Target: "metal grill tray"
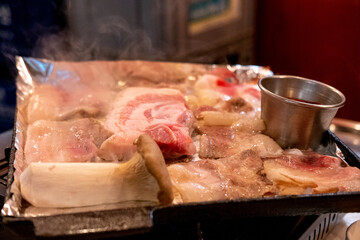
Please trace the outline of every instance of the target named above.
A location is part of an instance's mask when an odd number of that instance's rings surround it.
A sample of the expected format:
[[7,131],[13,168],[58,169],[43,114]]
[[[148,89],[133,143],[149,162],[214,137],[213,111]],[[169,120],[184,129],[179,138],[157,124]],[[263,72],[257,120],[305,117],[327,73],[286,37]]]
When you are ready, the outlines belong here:
[[[218,232],[225,231],[229,234],[234,231],[241,236],[255,236],[264,230],[264,223],[273,234],[280,228],[279,233],[286,235],[278,239],[299,236],[294,226],[298,226],[307,219],[325,213],[354,212],[360,211],[360,192],[341,193],[308,195],[277,196],[262,198],[243,199],[205,202],[174,205],[163,207],[136,207],[102,211],[65,214],[49,216],[27,217],[15,217],[3,216],[3,222],[5,226],[23,236],[33,237],[54,238],[68,237],[91,239],[97,238],[124,237],[133,239],[146,237],[165,238],[171,237],[173,239],[188,237],[198,239],[203,239],[204,232],[211,232],[214,238]],[[350,166],[360,167],[360,158],[350,149],[332,132],[328,131],[324,134],[321,151],[334,152],[333,146],[337,145],[342,152],[345,160]],[[8,185],[6,199],[10,198],[10,186],[13,181],[15,148],[13,146],[9,158]],[[260,227],[261,231],[254,230]],[[191,235],[183,235],[189,233]]]

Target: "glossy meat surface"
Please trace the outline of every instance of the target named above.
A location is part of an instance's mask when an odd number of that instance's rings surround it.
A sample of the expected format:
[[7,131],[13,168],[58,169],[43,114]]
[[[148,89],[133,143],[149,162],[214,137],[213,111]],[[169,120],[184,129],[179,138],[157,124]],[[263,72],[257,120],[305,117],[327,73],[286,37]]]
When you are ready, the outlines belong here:
[[282,149],[274,140],[267,136],[262,134],[256,133],[251,134],[242,132],[238,133],[236,129],[229,127],[214,126],[210,127],[205,127],[201,128],[200,144],[199,151],[199,158],[206,158],[215,159],[220,158],[229,157],[243,151],[248,150],[252,150],[259,154],[260,157],[278,156],[282,154]]
[[73,88],[65,89],[61,87],[48,84],[44,84],[35,88],[33,93],[29,100],[27,108],[27,119],[30,124],[38,120],[65,120],[74,118],[89,117],[95,117],[106,113],[108,106],[107,107],[108,100],[112,98],[113,92],[109,90],[94,88],[84,85],[78,86],[73,84]]
[[264,160],[264,167],[267,178],[276,184],[279,189],[281,194],[294,194],[317,193],[346,192],[347,191],[360,191],[360,171],[357,167],[342,166],[342,160],[339,158],[321,155],[313,152],[300,152],[298,149],[297,151],[280,156],[276,158],[272,158]]
[[[115,133],[115,136],[105,142],[100,150],[107,155],[102,155],[105,159],[114,161],[119,160],[126,160],[131,154],[131,149],[134,149],[132,145],[137,136],[142,133],[146,133],[152,137],[159,145],[164,155],[169,158],[185,155],[191,155],[195,153],[195,147],[190,136],[194,119],[192,112],[187,108],[184,97],[178,90],[166,88],[128,88],[120,93],[113,105],[112,109],[105,122],[105,127],[109,130]],[[121,152],[116,150],[122,148]],[[125,152],[125,154],[120,153]]]
[[173,183],[175,198],[175,203],[188,202],[193,202],[217,200],[243,198],[248,198],[261,197],[264,195],[273,193],[275,189],[270,181],[267,180],[263,172],[263,164],[261,159],[254,151],[248,150],[229,157],[216,160],[210,159],[205,159],[194,162],[173,164],[168,167],[168,170]]
[[[182,203],[244,198],[254,198],[280,194],[293,194],[322,193],[360,190],[360,174],[357,168],[343,167],[339,159],[297,150],[285,151],[272,139],[261,133],[267,128],[260,116],[260,91],[254,81],[244,83],[240,75],[225,68],[187,64],[137,61],[96,61],[92,62],[55,62],[46,76],[32,78],[34,85],[25,97],[18,114],[25,114],[22,132],[24,149],[19,149],[15,163],[17,177],[28,168],[23,181],[23,186],[27,185],[26,175],[33,179],[39,179],[46,186],[51,199],[58,200],[56,194],[57,184],[67,174],[64,169],[71,169],[72,175],[83,174],[78,177],[91,185],[101,182],[90,178],[99,174],[91,163],[99,163],[99,171],[109,168],[116,169],[131,166],[117,175],[116,182],[108,182],[106,176],[113,175],[106,171],[100,174],[106,184],[100,190],[105,190],[109,201],[104,201],[103,196],[92,197],[98,191],[93,189],[81,195],[81,199],[89,200],[89,205],[115,202],[111,198],[116,195],[116,201],[139,200],[154,200],[160,184],[153,179],[158,172],[149,169],[147,164],[139,166],[139,161],[131,161],[137,154],[136,144],[140,135],[145,134],[156,143],[156,147],[161,150],[162,176],[169,176],[172,182],[167,178],[167,187],[175,193],[174,203]],[[40,163],[53,163],[57,168],[57,178],[50,183],[46,179],[53,174],[52,169]],[[83,200],[75,203],[58,201],[56,206],[81,206]],[[81,171],[71,167],[80,168],[82,164],[96,173],[88,173],[85,168]],[[147,173],[145,178],[137,177],[140,169],[140,173]],[[142,196],[147,185],[151,185],[151,189]],[[42,189],[34,183],[29,189]],[[130,184],[136,191],[136,196],[131,194]],[[37,197],[37,190],[31,190],[32,197]],[[153,161],[156,170],[160,166],[157,161]],[[69,178],[69,189],[73,189]],[[27,168],[32,162],[35,167]],[[173,199],[168,197],[167,204]],[[113,195],[111,191],[120,191]]]
[[28,126],[27,135],[27,140],[24,153],[24,161],[21,163],[16,162],[16,169],[22,171],[32,162],[86,162],[97,161],[97,155],[98,149],[104,140],[110,136],[110,132],[109,132],[103,128],[102,124],[95,120],[86,118],[67,121],[55,121],[39,120]]

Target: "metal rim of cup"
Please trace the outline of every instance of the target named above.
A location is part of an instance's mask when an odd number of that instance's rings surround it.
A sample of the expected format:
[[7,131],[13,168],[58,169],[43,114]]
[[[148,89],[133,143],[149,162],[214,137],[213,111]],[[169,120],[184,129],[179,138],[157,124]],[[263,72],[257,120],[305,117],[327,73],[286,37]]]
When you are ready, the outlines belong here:
[[[258,85],[261,90],[270,95],[280,100],[288,102],[297,105],[304,106],[302,107],[318,108],[327,109],[338,108],[342,107],[345,103],[346,99],[345,97],[340,91],[333,87],[327,84],[317,81],[310,79],[305,78],[291,75],[272,75],[274,76],[265,77],[259,80]],[[263,86],[262,82],[267,80],[268,79],[273,79],[275,78],[290,78],[302,81],[310,82],[314,84],[318,84],[331,90],[338,95],[342,99],[341,102],[334,104],[319,104],[302,102],[287,98],[272,92]]]

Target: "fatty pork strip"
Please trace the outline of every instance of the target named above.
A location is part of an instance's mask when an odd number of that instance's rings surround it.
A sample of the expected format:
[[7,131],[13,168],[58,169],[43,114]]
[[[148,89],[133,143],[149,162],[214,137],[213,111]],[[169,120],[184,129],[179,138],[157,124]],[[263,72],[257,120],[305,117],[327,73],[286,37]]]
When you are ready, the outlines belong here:
[[98,88],[112,89],[119,90],[124,87],[139,86],[150,86],[155,87],[161,85],[167,85],[176,86],[177,84],[181,84],[190,76],[195,77],[205,72],[205,68],[204,65],[198,64],[194,64],[167,62],[147,61],[134,61],[99,61],[77,62],[57,62],[53,63],[53,69],[49,79],[51,84],[60,81],[62,76],[74,76],[73,79],[76,79],[87,85],[95,86]]
[[214,70],[200,77],[194,86],[195,92],[198,102],[199,107],[204,106],[210,106],[217,110],[223,110],[229,112],[255,114],[260,111],[260,96],[261,98],[260,90],[256,84],[249,84],[239,83],[239,79],[230,71],[225,69],[221,71],[214,69]]
[[205,127],[201,128],[200,144],[199,151],[199,158],[209,158],[214,159],[226,157],[229,157],[243,151],[247,150],[251,150],[256,152],[261,158],[281,155],[283,151],[281,148],[274,140],[267,136],[259,133],[254,134],[244,133],[237,133],[233,128],[221,126],[213,126],[209,127]]
[[343,161],[339,158],[328,156],[320,155],[314,152],[310,152],[297,150],[287,150],[287,153],[279,157],[266,159],[264,161],[264,167],[267,178],[271,180],[277,187],[282,195],[291,194],[331,193],[337,192],[360,191],[360,171],[357,167],[341,166]]
[[93,88],[89,86],[77,83],[66,82],[60,86],[67,85],[67,89],[59,86],[54,86],[50,84],[43,84],[35,86],[35,88],[29,100],[27,107],[27,120],[30,125],[37,120],[65,120],[73,118],[90,117],[95,117],[106,113],[108,102],[112,97],[114,95],[112,91],[99,88]]
[[198,127],[197,129],[200,135],[199,146],[199,158],[217,158],[228,157],[246,150],[252,150],[259,154],[261,158],[281,155],[283,151],[279,145],[271,138],[261,133],[265,128],[264,122],[260,118],[255,115],[242,114],[236,113],[223,112],[215,110],[216,111],[204,111],[197,115],[198,123]]
[[246,150],[235,155],[228,157],[215,160],[213,159],[204,159],[197,161],[185,163],[178,163],[168,166],[168,170],[173,184],[173,189],[175,198],[173,203],[182,203],[230,199],[245,198],[253,198],[275,193],[275,189],[272,184],[265,176],[263,170],[263,163],[260,157],[253,150]]
[[131,157],[135,150],[132,143],[140,134],[145,133],[152,137],[159,146],[166,159],[182,156],[195,154],[196,149],[190,136],[194,119],[192,112],[187,108],[184,97],[179,90],[164,88],[144,88],[138,87],[136,88],[127,88],[118,95],[113,104],[112,109],[106,119],[105,124],[105,128],[115,133],[115,134],[105,141],[101,147],[100,156],[106,160],[115,161],[127,160]]
[[20,162],[16,161],[15,165],[17,174],[23,171],[32,162],[38,163],[51,162],[86,162],[97,161],[97,155],[98,149],[104,140],[108,138],[111,134],[110,132],[104,129],[101,123],[96,120],[84,118],[68,121],[57,121],[39,120],[28,126],[27,135],[24,151],[24,161]]
[[269,194],[274,194],[276,190],[264,174],[262,157],[269,157],[280,156],[283,152],[280,146],[273,140],[269,137],[255,131],[257,123],[253,121],[247,124],[243,123],[233,127],[221,125],[205,126],[199,128],[200,133],[199,148],[199,159],[193,162],[172,164],[168,168],[174,187],[175,199],[175,203],[206,201],[226,199],[247,198],[259,197]]
[[149,201],[161,204],[171,204],[173,197],[171,183],[162,154],[159,148],[156,144],[149,136],[142,135],[136,140],[137,151],[129,161],[124,163],[31,163],[22,174],[20,177],[20,187],[23,198],[36,207],[57,208],[79,207],[128,201]]
[[202,74],[206,71],[204,65],[199,64],[195,64],[168,62],[144,61],[118,61],[114,63],[114,75],[127,82],[127,86],[137,86],[146,84],[146,86],[155,86],[161,84],[177,84],[182,83],[190,76],[195,77]]

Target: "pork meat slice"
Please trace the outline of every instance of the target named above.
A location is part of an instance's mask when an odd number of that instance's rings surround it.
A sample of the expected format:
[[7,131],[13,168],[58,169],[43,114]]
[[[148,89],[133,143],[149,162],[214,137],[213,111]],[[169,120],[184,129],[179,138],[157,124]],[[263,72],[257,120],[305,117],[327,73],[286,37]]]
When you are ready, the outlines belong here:
[[[206,72],[206,66],[199,64],[194,64],[167,62],[145,61],[139,61],[131,60],[129,61],[96,61],[74,62],[68,62],[64,61],[54,62],[52,71],[49,82],[54,83],[62,82],[66,81],[66,85],[70,86],[69,81],[75,82],[74,80],[99,88],[103,88],[120,90],[124,87],[139,86],[151,86],[156,87],[160,85],[175,86],[182,85],[189,76],[195,77]],[[67,76],[71,76],[71,79],[63,79]]]
[[21,172],[32,162],[90,162],[96,160],[98,149],[104,140],[112,134],[104,129],[101,123],[93,119],[84,118],[68,121],[55,121],[39,120],[30,125],[27,130],[27,136],[24,151],[24,161],[16,163],[16,169]]
[[64,120],[82,117],[92,117],[99,116],[102,112],[104,115],[107,111],[107,102],[112,96],[112,91],[92,87],[84,85],[70,85],[73,87],[67,89],[49,84],[42,84],[35,87],[34,91],[29,100],[27,107],[27,119],[30,124],[38,120]]
[[207,201],[228,199],[247,198],[261,197],[265,195],[274,193],[275,190],[271,182],[267,180],[263,172],[263,163],[260,157],[254,151],[248,150],[229,157],[216,160],[205,159],[186,163],[178,163],[168,166],[168,170],[173,184],[173,190],[175,198],[174,203]]
[[285,195],[292,194],[327,193],[353,191],[360,191],[360,171],[357,167],[342,166],[342,161],[340,158],[321,155],[317,153],[309,151],[293,151],[276,158],[272,158],[264,160],[264,167],[266,175],[277,187],[279,190],[279,194]]
[[215,159],[220,158],[229,157],[236,154],[246,150],[251,150],[256,152],[262,158],[266,157],[277,156],[281,155],[283,151],[281,148],[274,140],[267,136],[259,133],[250,133],[238,132],[236,128],[232,127],[218,126],[203,126],[199,129],[201,133],[199,148],[199,158],[206,158]]
[[193,128],[194,116],[187,106],[184,97],[180,91],[174,89],[164,88],[147,88],[136,87],[124,89],[115,100],[111,110],[105,121],[105,128],[115,133],[115,135],[105,141],[101,147],[100,156],[105,159],[113,161],[122,160],[128,160],[135,151],[133,142],[141,133],[145,133],[152,137],[160,147],[163,153],[166,158],[172,158],[187,155],[191,155],[195,153],[195,147],[190,135]]
[[190,76],[197,76],[201,74],[205,73],[206,69],[205,65],[197,64],[177,63],[173,62],[140,61],[118,61],[114,63],[115,67],[114,75],[119,77],[121,79],[126,79],[128,86],[134,86],[135,83],[138,86],[142,84],[151,85],[151,83],[156,84],[168,83],[172,84],[185,82],[183,81]]
[[[224,110],[232,112],[236,112],[250,114],[255,114],[260,111],[261,103],[260,99],[261,95],[259,87],[254,83],[239,83],[235,80],[236,81],[228,80],[233,78],[231,77],[226,77],[227,74],[223,75],[215,74],[210,72],[210,73],[202,75],[196,82],[194,86],[195,93],[199,100],[200,105],[209,105],[214,107],[219,110]],[[228,73],[231,75],[232,73]]]

